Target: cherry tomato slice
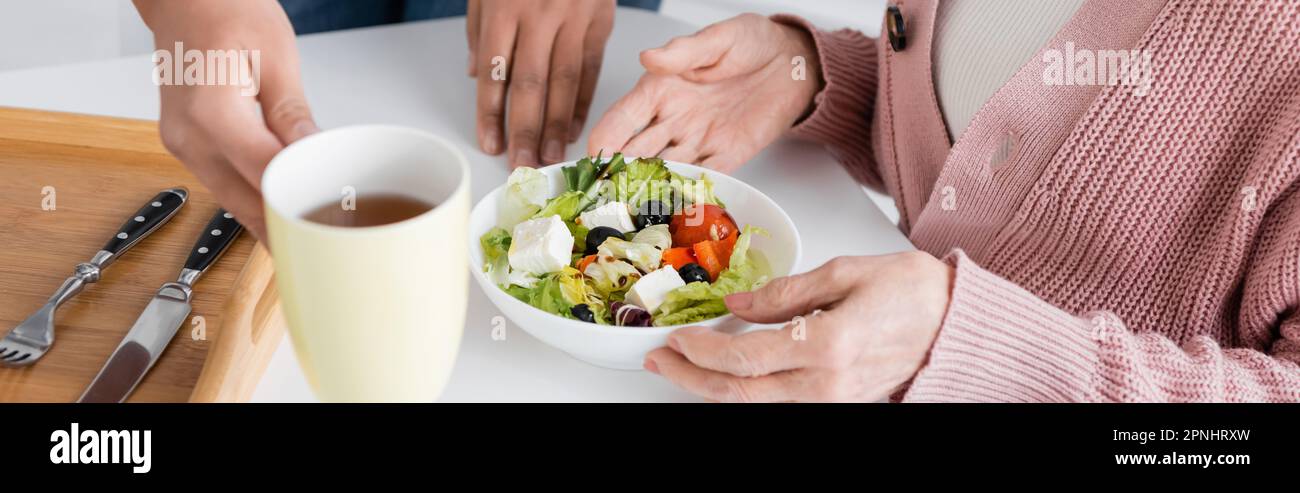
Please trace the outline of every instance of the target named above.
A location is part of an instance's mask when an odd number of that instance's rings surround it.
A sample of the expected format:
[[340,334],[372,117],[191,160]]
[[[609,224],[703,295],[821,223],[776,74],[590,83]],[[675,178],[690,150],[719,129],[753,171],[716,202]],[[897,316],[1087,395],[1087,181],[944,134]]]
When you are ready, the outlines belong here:
[[674,247],[692,247],[699,242],[724,240],[738,232],[738,227],[726,210],[716,205],[706,204],[706,205],[691,207],[688,211],[684,211],[673,216],[670,225],[670,229]]

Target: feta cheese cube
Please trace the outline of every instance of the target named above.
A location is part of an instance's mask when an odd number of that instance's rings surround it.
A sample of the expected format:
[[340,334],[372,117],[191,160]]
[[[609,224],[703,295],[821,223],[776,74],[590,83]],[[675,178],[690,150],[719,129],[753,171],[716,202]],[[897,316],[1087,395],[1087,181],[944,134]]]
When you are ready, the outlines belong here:
[[664,300],[668,292],[685,285],[679,274],[670,266],[665,266],[640,278],[628,291],[625,298],[627,302],[635,304],[653,315]]
[[580,223],[588,229],[592,229],[603,226],[615,229],[622,233],[627,233],[637,230],[629,213],[628,206],[624,203],[615,201],[607,203],[592,210],[582,213],[579,217]]
[[559,271],[569,264],[574,243],[574,238],[558,214],[548,217],[522,222],[514,227],[512,234],[508,257],[511,268],[538,275],[546,274]]

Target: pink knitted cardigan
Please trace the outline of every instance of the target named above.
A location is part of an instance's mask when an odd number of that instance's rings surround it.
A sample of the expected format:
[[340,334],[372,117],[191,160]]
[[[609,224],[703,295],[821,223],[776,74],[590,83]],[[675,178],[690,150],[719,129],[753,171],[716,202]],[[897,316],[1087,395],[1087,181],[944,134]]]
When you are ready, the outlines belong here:
[[1152,56],[1152,85],[1145,95],[1130,85],[1048,85],[1043,77],[1050,58],[1041,51],[990,99],[955,143],[949,141],[934,90],[930,46],[937,2],[933,0],[899,0],[909,41],[901,52],[854,31],[821,32],[796,17],[778,16],[776,20],[809,28],[816,42],[826,82],[814,112],[792,132],[826,144],[858,180],[891,193],[900,211],[900,226],[918,248],[948,259],[956,273],[949,309],[928,360],[902,398],[911,401],[1300,401],[1300,112],[1300,2],[1289,0],[1090,0],[1042,50],[1144,50]]

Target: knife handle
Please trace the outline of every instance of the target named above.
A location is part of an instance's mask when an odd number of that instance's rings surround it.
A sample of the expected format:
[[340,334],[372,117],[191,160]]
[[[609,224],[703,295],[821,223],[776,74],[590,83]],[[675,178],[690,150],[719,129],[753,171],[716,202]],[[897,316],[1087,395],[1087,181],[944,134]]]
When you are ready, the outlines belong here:
[[101,264],[106,265],[120,256],[140,241],[158,229],[175,215],[187,201],[188,191],[183,187],[178,187],[161,191],[142,207],[120,227],[115,236],[106,243],[102,250],[109,253],[107,258]]
[[185,264],[185,269],[200,274],[213,264],[235,240],[244,227],[232,215],[224,209],[219,209],[208,223],[195,244]]

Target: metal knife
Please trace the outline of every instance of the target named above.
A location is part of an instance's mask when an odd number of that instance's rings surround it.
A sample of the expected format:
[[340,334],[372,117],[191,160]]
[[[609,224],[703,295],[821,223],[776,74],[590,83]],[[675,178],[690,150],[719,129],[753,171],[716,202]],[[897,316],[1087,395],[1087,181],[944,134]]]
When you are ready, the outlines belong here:
[[73,274],[65,280],[44,306],[10,331],[0,342],[0,365],[16,368],[31,365],[44,356],[54,342],[54,315],[59,307],[82,291],[87,285],[98,281],[103,270],[137,244],[170,220],[186,203],[188,192],[183,186],[160,191],[126,221],[106,244],[89,261],[77,265]]
[[177,281],[163,284],[123,340],[77,402],[123,402],[154,364],[190,313],[193,286],[206,270],[216,262],[243,229],[230,213],[222,209],[217,212],[204,229],[194,246]]

